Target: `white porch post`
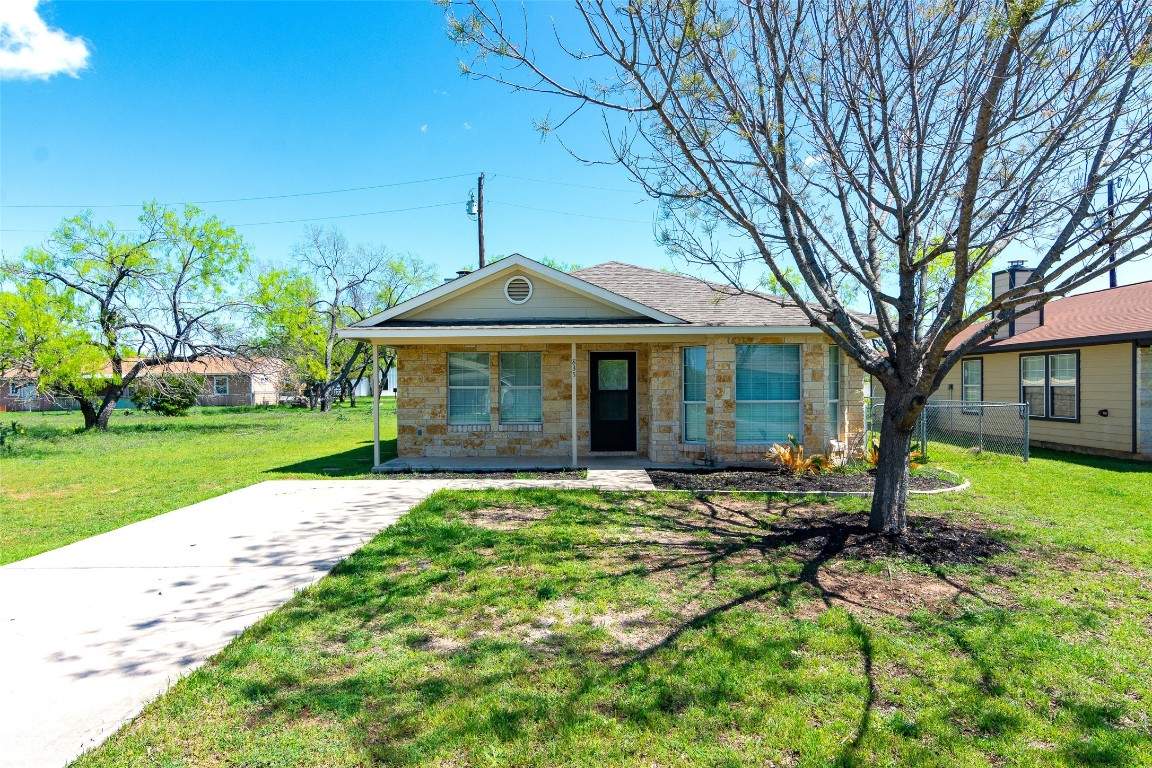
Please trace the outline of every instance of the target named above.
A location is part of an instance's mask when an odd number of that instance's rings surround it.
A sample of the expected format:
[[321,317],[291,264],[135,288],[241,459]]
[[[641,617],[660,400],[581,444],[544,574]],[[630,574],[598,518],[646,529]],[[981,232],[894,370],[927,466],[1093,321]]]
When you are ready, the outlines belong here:
[[372,386],[373,408],[374,439],[373,450],[373,467],[379,466],[381,462],[380,447],[380,393],[379,370],[379,346],[374,340],[372,346]]
[[571,466],[576,469],[578,463],[577,452],[577,374],[576,342],[571,342],[571,392],[570,396],[571,416]]

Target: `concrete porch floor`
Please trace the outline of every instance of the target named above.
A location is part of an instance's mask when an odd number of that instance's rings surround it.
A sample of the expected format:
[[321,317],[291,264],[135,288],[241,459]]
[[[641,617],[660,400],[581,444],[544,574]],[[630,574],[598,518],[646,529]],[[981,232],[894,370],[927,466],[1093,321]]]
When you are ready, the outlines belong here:
[[[530,471],[565,470],[572,469],[569,456],[504,457],[406,457],[396,458],[373,467],[372,472],[385,474],[392,473],[430,471],[465,472]],[[632,470],[650,468],[688,468],[694,465],[683,463],[678,464],[654,462],[643,456],[580,456],[577,468],[593,470]]]

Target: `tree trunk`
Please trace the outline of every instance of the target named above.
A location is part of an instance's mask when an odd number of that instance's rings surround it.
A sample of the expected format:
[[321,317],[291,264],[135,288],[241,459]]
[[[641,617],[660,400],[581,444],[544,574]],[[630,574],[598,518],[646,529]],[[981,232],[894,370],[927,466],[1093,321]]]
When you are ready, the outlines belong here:
[[875,532],[893,535],[903,533],[907,524],[907,503],[909,484],[909,456],[912,438],[919,415],[923,408],[922,398],[913,398],[913,404],[906,405],[903,398],[886,397],[884,405],[879,442],[879,458],[876,469],[875,484],[870,513],[869,528]]
[[96,408],[90,400],[86,397],[76,395],[75,399],[84,417],[84,429],[88,430],[96,427],[98,412]]

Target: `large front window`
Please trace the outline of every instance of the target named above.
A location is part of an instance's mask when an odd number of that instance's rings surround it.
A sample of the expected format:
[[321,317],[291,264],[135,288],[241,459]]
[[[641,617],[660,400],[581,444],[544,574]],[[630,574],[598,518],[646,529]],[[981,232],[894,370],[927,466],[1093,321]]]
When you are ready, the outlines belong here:
[[801,380],[800,345],[737,345],[736,350],[736,442],[748,444],[769,444],[786,442],[790,434],[798,438],[802,437],[801,411]]
[[541,352],[503,352],[499,354],[500,372],[500,422],[506,424],[542,424],[542,393]]
[[683,385],[682,390],[683,412],[683,442],[706,442],[706,346],[683,347],[682,356]]
[[490,420],[490,395],[489,391],[490,363],[488,353],[462,353],[448,353],[448,423],[452,425],[469,424],[487,424]]

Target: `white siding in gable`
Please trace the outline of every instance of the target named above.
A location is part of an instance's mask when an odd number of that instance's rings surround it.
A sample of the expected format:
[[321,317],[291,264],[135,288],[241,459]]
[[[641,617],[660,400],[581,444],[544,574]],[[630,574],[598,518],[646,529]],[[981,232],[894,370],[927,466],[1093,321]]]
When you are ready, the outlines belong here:
[[[517,270],[501,274],[458,295],[452,295],[429,307],[424,307],[396,318],[405,321],[443,322],[450,321],[507,321],[544,319],[587,320],[617,320],[623,318],[639,318],[643,316],[577,293],[540,278]],[[533,284],[532,297],[522,304],[514,304],[507,299],[504,293],[505,282],[517,275],[528,278]]]

